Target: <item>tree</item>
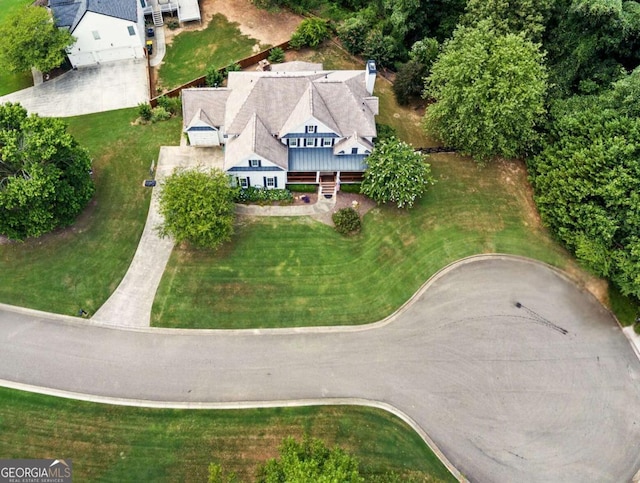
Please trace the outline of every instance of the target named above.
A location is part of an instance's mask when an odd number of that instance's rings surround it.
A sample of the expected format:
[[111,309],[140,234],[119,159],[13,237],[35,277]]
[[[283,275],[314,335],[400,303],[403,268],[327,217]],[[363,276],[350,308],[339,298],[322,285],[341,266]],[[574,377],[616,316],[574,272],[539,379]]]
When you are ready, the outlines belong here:
[[469,0],[464,20],[466,25],[474,25],[483,20],[490,20],[498,31],[503,34],[510,33],[516,34],[524,32],[528,38],[536,42],[540,42],[549,17],[552,5],[552,0]]
[[67,30],[57,28],[45,7],[25,6],[9,17],[0,26],[0,59],[5,67],[15,72],[23,72],[34,67],[40,71],[47,72],[61,65],[66,57],[65,49],[73,44],[75,40]]
[[307,46],[312,47],[316,47],[329,37],[329,29],[325,20],[317,18],[307,18],[301,22],[292,36],[290,42],[290,46],[295,49],[298,49]]
[[[607,277],[615,283],[623,294],[640,298],[640,183],[640,118],[627,114],[627,106],[619,104],[629,94],[629,83],[639,83],[637,76],[635,80],[627,79],[615,85],[613,92],[597,96],[576,97],[556,103],[552,110],[551,131],[540,154],[528,161],[535,197],[542,219],[579,259],[583,263],[599,276]],[[638,106],[640,95],[634,99],[626,98],[630,106]],[[622,97],[617,90],[624,90]]]
[[412,207],[415,201],[424,195],[430,185],[433,185],[435,181],[431,175],[430,165],[426,163],[424,155],[415,151],[409,144],[392,137],[377,143],[371,154],[367,159],[368,167],[364,174],[364,178],[361,187],[361,192],[379,203],[395,203],[398,208]]
[[609,89],[611,83],[623,77],[626,71],[635,68],[640,61],[640,2],[627,0],[614,2],[606,0],[555,0],[544,41],[544,48],[548,53],[548,63],[551,75],[550,80],[556,97],[566,97],[574,93],[596,93]]
[[28,237],[37,237],[57,227],[71,224],[93,196],[94,186],[90,175],[91,163],[87,152],[81,148],[66,130],[67,126],[62,120],[53,118],[41,118],[36,115],[27,116],[27,111],[18,104],[8,103],[0,106],[0,233],[12,239],[22,240]]
[[535,127],[545,112],[544,102],[547,84],[547,74],[539,46],[526,39],[524,34],[500,34],[493,29],[491,23],[485,20],[480,22],[474,27],[459,27],[450,41],[446,42],[442,53],[434,64],[425,86],[425,95],[435,101],[427,110],[424,122],[426,130],[437,136],[446,144],[474,156],[481,162],[494,157],[516,157],[524,154],[536,138]]
[[205,77],[205,82],[208,87],[221,87],[225,79],[225,72],[213,66],[208,66]]
[[233,232],[234,214],[234,207],[233,200],[234,190],[230,185],[230,181],[225,173],[217,169],[206,172],[195,170],[177,170],[163,182],[160,197],[160,212],[164,219],[159,231],[162,236],[170,235],[179,243],[187,241],[200,248],[216,248],[224,242],[229,240]]
[[328,449],[323,442],[317,439],[310,439],[306,437],[301,443],[290,437],[282,443],[279,451],[280,459],[271,459],[259,469],[257,481],[261,483],[292,482],[303,482],[326,483],[336,482],[347,483],[360,483],[364,481],[359,472],[357,460],[339,448]]
[[439,45],[437,40],[432,38],[427,38],[414,43],[409,53],[410,60],[399,67],[393,86],[394,93],[397,101],[400,105],[405,105],[409,103],[412,98],[417,98],[421,97],[423,92],[425,79],[430,72],[432,64],[436,59],[439,53]]

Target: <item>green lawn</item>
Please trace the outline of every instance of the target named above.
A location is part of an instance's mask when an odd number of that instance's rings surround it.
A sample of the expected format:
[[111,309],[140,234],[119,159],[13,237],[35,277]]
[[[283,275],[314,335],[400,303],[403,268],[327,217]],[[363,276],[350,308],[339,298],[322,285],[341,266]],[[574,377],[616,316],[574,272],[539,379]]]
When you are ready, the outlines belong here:
[[460,258],[478,253],[501,252],[530,256],[562,267],[569,261],[566,253],[554,243],[527,209],[526,172],[521,164],[502,164],[480,169],[471,160],[451,155],[438,155],[431,158],[433,171],[438,182],[413,210],[403,211],[390,208],[377,208],[365,216],[362,234],[351,238],[344,238],[325,225],[307,218],[295,219],[268,218],[240,224],[232,241],[217,252],[176,249],[172,255],[155,300],[152,319],[155,326],[235,328],[359,324],[376,321],[391,313],[409,298],[425,280],[445,265]]
[[213,16],[207,28],[199,31],[183,32],[177,35],[168,47],[164,60],[159,72],[158,87],[167,90],[178,86],[205,74],[207,66],[224,67],[252,54],[256,40],[242,34],[235,23],[229,23],[224,16],[218,14]]
[[[33,85],[32,77],[30,72],[14,74],[5,69],[0,71],[0,96],[5,95],[10,93]],[[2,23],[12,14],[20,8],[31,3],[31,0],[2,0],[0,11],[0,23]]]
[[0,396],[0,458],[72,458],[75,481],[199,481],[206,481],[208,464],[215,461],[238,476],[240,481],[251,481],[258,465],[266,459],[277,455],[277,447],[285,436],[302,437],[304,433],[323,439],[330,445],[338,444],[359,458],[362,468],[369,476],[393,470],[404,478],[411,475],[418,481],[455,481],[435,456],[413,430],[399,419],[381,410],[355,407],[324,407],[248,410],[170,410],[130,408],[74,401],[1,388]]
[[152,160],[157,158],[159,146],[165,144],[179,144],[180,120],[176,119],[148,126],[130,125],[137,115],[135,109],[130,109],[69,118],[70,130],[79,142],[89,150],[93,159],[97,193],[90,207],[71,229],[34,240],[8,245],[0,245],[0,302],[55,312],[76,315],[80,306],[91,314],[105,301],[123,277],[134,254],[147,214],[150,192],[141,186]]

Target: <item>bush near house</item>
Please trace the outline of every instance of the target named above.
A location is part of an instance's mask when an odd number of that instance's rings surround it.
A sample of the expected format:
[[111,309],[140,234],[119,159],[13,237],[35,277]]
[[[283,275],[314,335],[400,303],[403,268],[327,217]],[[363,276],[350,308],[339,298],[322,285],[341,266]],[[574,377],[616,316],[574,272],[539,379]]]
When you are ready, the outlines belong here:
[[254,203],[265,204],[269,202],[279,201],[282,202],[289,202],[293,201],[293,197],[290,191],[285,189],[269,189],[252,187],[248,187],[237,191],[234,198],[235,202],[240,203]]
[[353,208],[347,207],[339,210],[332,214],[332,218],[337,232],[346,235],[354,234],[360,231],[361,227],[361,221],[359,213]]
[[271,63],[280,63],[284,62],[285,58],[285,53],[283,49],[278,47],[274,47],[276,48],[271,49],[269,53],[268,60]]
[[287,185],[287,189],[292,192],[307,193],[316,193],[318,190],[318,185],[310,184],[289,184],[291,185]]

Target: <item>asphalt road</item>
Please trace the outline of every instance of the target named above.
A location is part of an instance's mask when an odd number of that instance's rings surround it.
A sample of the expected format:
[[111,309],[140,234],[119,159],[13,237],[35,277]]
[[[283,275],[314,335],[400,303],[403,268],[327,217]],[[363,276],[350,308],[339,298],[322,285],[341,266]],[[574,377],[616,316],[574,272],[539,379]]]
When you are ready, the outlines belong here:
[[550,269],[538,264],[508,259],[467,261],[439,277],[389,322],[355,330],[215,331],[126,330],[100,327],[7,311],[0,311],[0,379],[32,385],[107,397],[174,402],[251,402],[337,398],[358,398],[388,403],[412,418],[433,440],[455,466],[471,481],[512,482],[629,481],[640,467],[640,363],[611,315],[593,298]]

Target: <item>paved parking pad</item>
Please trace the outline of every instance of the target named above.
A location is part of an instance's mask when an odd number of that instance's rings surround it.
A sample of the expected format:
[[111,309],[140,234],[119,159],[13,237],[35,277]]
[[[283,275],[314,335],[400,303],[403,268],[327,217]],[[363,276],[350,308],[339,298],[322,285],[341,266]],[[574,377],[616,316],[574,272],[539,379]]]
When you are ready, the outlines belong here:
[[138,104],[149,100],[149,86],[146,59],[133,60],[107,63],[95,66],[85,67],[70,71],[56,78],[38,85],[0,97],[0,103],[11,102],[19,102],[31,113],[36,113],[48,117],[62,117],[73,116],[137,106]]
[[388,321],[367,327],[228,331],[197,331],[162,329],[128,330],[100,327],[0,309],[0,379],[46,388],[108,398],[123,398],[143,404],[147,401],[174,406],[223,407],[282,404],[288,401],[322,402],[375,400],[396,407],[427,433],[447,457],[470,481],[513,482],[616,482],[629,481],[640,467],[640,363],[614,319],[593,297],[550,268],[537,263],[509,257],[466,259],[432,281],[403,309]]

